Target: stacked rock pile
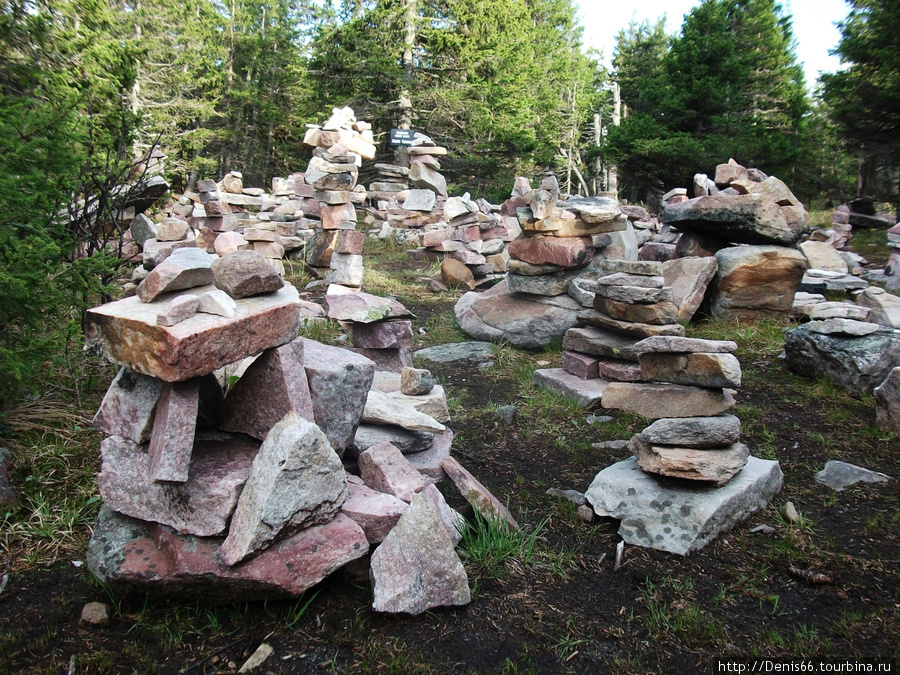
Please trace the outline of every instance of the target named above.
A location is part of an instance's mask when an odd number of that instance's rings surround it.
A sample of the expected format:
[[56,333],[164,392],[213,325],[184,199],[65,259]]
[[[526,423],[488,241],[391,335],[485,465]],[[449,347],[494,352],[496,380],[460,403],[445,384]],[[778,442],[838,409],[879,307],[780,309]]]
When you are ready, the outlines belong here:
[[740,422],[734,415],[722,414],[734,404],[732,387],[741,386],[741,366],[732,353],[738,345],[729,341],[713,341],[671,336],[652,336],[633,344],[643,381],[638,383],[612,382],[603,393],[603,407],[628,411],[654,421],[627,444],[634,457],[605,468],[596,476],[586,494],[596,514],[621,519],[619,533],[626,542],[681,554],[696,551],[755,512],[763,508],[781,487],[782,475],[778,462],[751,457],[747,446],[739,442]]
[[315,148],[304,176],[304,182],[314,188],[312,199],[318,203],[320,229],[316,231],[307,253],[307,263],[321,274],[327,261],[328,271],[324,276],[327,284],[336,284],[358,292],[363,281],[363,264],[362,251],[365,235],[356,231],[357,219],[356,204],[363,204],[367,195],[365,189],[357,184],[359,167],[363,158],[372,159],[375,154],[371,126],[367,122],[358,121],[350,108],[335,108],[331,116],[321,127],[310,126],[303,141]]
[[402,368],[412,365],[412,324],[410,319],[415,317],[407,308],[394,299],[381,297],[362,292],[353,294],[333,294],[325,297],[326,316],[340,323],[351,335],[355,351],[374,361],[380,370],[400,372]]
[[[118,590],[137,590],[204,598],[212,602],[296,596],[381,543],[370,559],[376,610],[416,614],[436,606],[469,602],[467,578],[455,550],[460,522],[432,484],[448,474],[476,508],[507,515],[476,480],[449,457],[452,434],[425,409],[447,420],[446,400],[427,372],[412,370],[376,375],[376,364],[362,355],[295,336],[314,306],[301,300],[257,251],[243,250],[218,258],[195,248],[175,252],[148,275],[134,296],[95,308],[87,314],[87,344],[122,365],[93,422],[105,435],[99,485],[104,504],[88,548],[88,566],[97,577]],[[177,322],[158,320],[210,293],[224,311],[194,314]],[[390,442],[394,429],[419,435],[421,446],[403,451]],[[236,382],[223,377],[222,368],[259,353]],[[380,440],[359,437],[363,426],[387,431]],[[205,264],[187,264],[203,255]]]

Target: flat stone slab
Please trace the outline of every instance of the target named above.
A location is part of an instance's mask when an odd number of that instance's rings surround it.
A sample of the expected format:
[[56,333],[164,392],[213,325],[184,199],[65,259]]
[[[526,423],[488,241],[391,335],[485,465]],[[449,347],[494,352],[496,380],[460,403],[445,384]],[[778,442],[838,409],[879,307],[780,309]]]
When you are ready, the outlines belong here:
[[[156,323],[156,315],[172,296],[166,293],[153,302],[145,303],[136,297],[129,297],[91,309],[86,314],[86,347],[97,351],[110,361],[130,368],[139,373],[174,382],[205,374],[271,347],[277,347],[295,338],[304,318],[318,314],[317,306],[300,300],[297,289],[288,284],[276,292],[238,300],[234,318],[199,313],[169,328]],[[215,289],[213,285],[192,290],[198,295]]]
[[411,431],[442,432],[447,428],[438,422],[431,416],[421,412],[408,403],[397,399],[374,389],[370,389],[362,416],[361,421],[370,424],[384,424],[395,425]]
[[604,391],[601,403],[604,408],[617,409],[644,416],[649,419],[713,416],[723,412],[735,404],[735,400],[728,390],[720,389],[710,389],[674,384],[612,382]]
[[583,379],[566,371],[562,368],[536,370],[533,375],[533,382],[537,387],[559,393],[577,400],[578,404],[584,408],[588,408],[598,405],[601,401],[604,392],[610,383],[600,379]]
[[837,491],[841,491],[846,488],[861,482],[868,483],[883,483],[892,480],[889,475],[837,460],[828,460],[823,469],[814,475],[815,480]]
[[575,327],[568,330],[563,337],[562,349],[605,357],[637,362],[638,355],[634,347],[638,340],[637,338],[629,337],[591,326]]
[[736,416],[724,414],[709,417],[669,418],[658,419],[641,432],[641,436],[649,443],[694,448],[713,448],[727,446],[737,442],[740,434],[740,421]]
[[475,509],[486,518],[505,522],[510,529],[519,530],[519,525],[503,504],[481,483],[452,456],[442,461],[442,467],[462,495],[469,503]]
[[468,360],[479,363],[490,361],[493,357],[495,347],[493,343],[480,341],[463,342],[440,345],[414,351],[414,357],[437,363],[450,363],[459,361]]
[[750,457],[743,470],[723,487],[704,486],[693,482],[648,474],[638,467],[636,457],[615,464],[598,473],[585,495],[598,516],[615,518],[621,521],[618,533],[627,543],[683,555],[698,550],[766,506],[771,498],[781,490],[783,476],[778,462]]
[[324,300],[327,318],[341,321],[351,321],[361,323],[370,323],[387,319],[416,318],[412,313],[399,302],[390,298],[377,296],[366,293],[352,293],[350,294],[326,295]]
[[634,345],[634,350],[638,355],[648,353],[733,353],[737,348],[737,343],[732,341],[704,340],[706,339],[670,336],[654,336],[643,339]]

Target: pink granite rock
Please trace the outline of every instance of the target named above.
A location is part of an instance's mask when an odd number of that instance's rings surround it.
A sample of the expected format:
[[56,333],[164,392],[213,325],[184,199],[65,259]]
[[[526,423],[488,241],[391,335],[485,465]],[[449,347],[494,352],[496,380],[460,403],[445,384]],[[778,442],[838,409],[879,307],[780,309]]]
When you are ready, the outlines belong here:
[[366,484],[373,489],[393,495],[407,503],[411,500],[414,494],[419,491],[427,484],[422,476],[393,444],[387,442],[378,444],[369,448],[360,454],[358,459],[360,474]]
[[320,216],[323,229],[334,230],[341,228],[341,222],[349,222],[354,224],[358,221],[355,207],[352,203],[342,203],[331,205],[320,202]]
[[[86,339],[87,346],[98,350],[108,359],[143,374],[154,376],[166,381],[178,381],[205,374],[268,348],[281,345],[296,337],[303,318],[310,315],[294,287],[289,285],[272,294],[239,300],[234,318],[198,313],[188,320],[171,327],[158,326],[155,321],[159,303],[144,303],[135,297],[127,298],[89,310],[87,314]],[[214,288],[205,286],[195,292],[201,294]]]
[[324,301],[327,317],[339,321],[350,321],[360,323],[369,323],[386,319],[415,318],[402,304],[395,300],[366,293],[355,293],[344,295],[332,295],[326,296]]
[[101,443],[102,465],[98,480],[101,497],[108,506],[118,512],[135,518],[167,524],[180,532],[202,536],[215,536],[223,533],[237,503],[239,493],[249,474],[251,464],[260,444],[245,438],[222,435],[218,437],[198,434],[194,444],[188,481],[182,484],[154,483],[150,478],[147,445],[138,445],[126,439],[115,436],[106,439]]
[[463,532],[467,526],[467,522],[463,516],[448,505],[444,497],[434,484],[428,484],[420,493],[431,501],[437,509],[439,516],[450,539],[452,544],[455,546],[461,541]]
[[453,482],[461,494],[470,504],[476,510],[484,517],[488,519],[497,519],[501,522],[505,522],[510,529],[519,529],[519,525],[502,503],[454,458],[450,457],[442,461],[442,467]]
[[392,495],[374,490],[363,484],[359,484],[348,480],[349,495],[341,508],[341,512],[352,519],[363,529],[370,544],[381,543],[408,507],[407,503]]
[[188,479],[196,426],[199,408],[200,388],[200,378],[193,378],[183,382],[167,383],[163,385],[158,405],[148,452],[148,468],[151,480],[155,482],[163,482],[186,483]]
[[143,264],[146,269],[151,269],[162,262],[176,250],[184,248],[198,248],[198,241],[194,238],[189,238],[184,240],[175,242],[159,242],[155,239],[149,239],[145,241],[143,248]]
[[234,565],[255,555],[275,542],[289,537],[302,529],[330,521],[339,510],[347,496],[347,484],[340,458],[332,449],[322,431],[316,425],[289,411],[270,431],[256,456],[231,521],[228,536],[220,548],[221,559],[228,565]]
[[93,427],[109,436],[120,436],[140,444],[150,440],[155,413],[163,383],[160,379],[136,373],[130,369],[122,367],[118,372],[104,398],[93,420]]
[[138,286],[136,293],[142,302],[149,303],[162,293],[208,285],[213,282],[213,274],[211,266],[215,258],[199,248],[182,248],[174,251],[163,261],[154,267],[147,276]]
[[382,321],[370,323],[354,323],[352,332],[353,346],[360,348],[374,349],[401,348],[412,349],[412,325],[410,320],[402,320],[398,321]]
[[372,555],[371,570],[374,597],[373,609],[380,612],[405,613],[416,615],[435,607],[465,605],[471,601],[466,572],[442,523],[436,506],[425,495],[417,495],[396,526]]
[[678,307],[678,321],[683,322],[690,321],[703,301],[707,288],[714,277],[718,268],[718,263],[714,255],[706,257],[683,257],[668,261],[663,263],[662,272],[666,286],[672,289],[673,301]]
[[562,368],[571,374],[583,379],[593,379],[599,377],[598,366],[598,359],[593,356],[578,352],[568,351],[562,351]]
[[341,456],[352,441],[362,416],[375,371],[375,362],[347,350],[299,337],[303,345],[304,353],[304,364],[311,395],[314,414],[317,423],[324,432],[335,451]]
[[249,249],[249,243],[238,232],[223,232],[216,237],[214,247],[216,254],[221,257],[238,250]]
[[639,364],[632,361],[621,360],[617,359],[598,359],[598,369],[599,377],[605,380],[611,381],[634,382],[639,382],[643,380]]
[[592,259],[594,250],[588,237],[557,237],[535,236],[518,239],[509,243],[507,250],[513,258],[537,265],[553,264],[568,268],[581,266],[588,263]]
[[362,255],[365,239],[365,233],[360,231],[343,229],[338,231],[334,244],[334,253],[341,254]]
[[412,452],[404,455],[413,467],[430,482],[438,482],[446,478],[446,473],[442,467],[442,461],[450,456],[453,437],[453,432],[448,428],[445,432],[433,434],[433,440],[429,448],[416,452]]
[[239,299],[279,290],[284,285],[284,281],[268,263],[263,255],[256,251],[244,250],[238,250],[215,260],[212,266],[212,270],[215,286],[229,294],[232,298]]
[[303,343],[298,339],[280,347],[267,350],[253,362],[228,393],[224,404],[222,428],[227,431],[245,433],[263,441],[272,427],[283,418],[288,411],[293,411],[310,422],[315,422],[310,391],[303,362]]

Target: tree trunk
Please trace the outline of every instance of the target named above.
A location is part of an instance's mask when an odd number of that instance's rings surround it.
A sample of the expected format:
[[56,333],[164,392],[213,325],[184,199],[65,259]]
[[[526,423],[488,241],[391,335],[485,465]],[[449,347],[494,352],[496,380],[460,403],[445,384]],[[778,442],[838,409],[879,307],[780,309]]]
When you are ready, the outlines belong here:
[[[417,10],[417,0],[404,0],[405,13],[404,18],[404,48],[402,59],[404,81],[399,96],[400,117],[399,122],[399,129],[411,130],[412,120],[412,111],[411,92],[413,85],[414,64],[413,55],[417,34],[416,28]],[[395,150],[395,163],[400,166],[409,167],[409,157],[407,148],[399,145]]]

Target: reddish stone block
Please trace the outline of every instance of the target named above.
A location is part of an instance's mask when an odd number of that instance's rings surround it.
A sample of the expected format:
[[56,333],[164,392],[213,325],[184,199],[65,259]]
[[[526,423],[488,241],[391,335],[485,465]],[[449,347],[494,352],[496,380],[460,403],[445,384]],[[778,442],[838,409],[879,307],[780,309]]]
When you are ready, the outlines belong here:
[[354,323],[352,333],[354,347],[370,349],[403,348],[412,349],[412,329],[411,320],[399,321],[382,321],[365,324],[361,323]]
[[148,452],[148,468],[151,480],[158,482],[170,482],[183,483],[188,480],[190,464],[199,407],[199,377],[183,382],[167,383],[163,385],[157,409]]
[[555,237],[536,236],[518,239],[509,243],[507,250],[513,258],[536,265],[553,264],[568,268],[587,264],[593,257],[594,251],[589,237]]
[[562,352],[562,368],[571,374],[583,379],[595,379],[599,377],[598,368],[598,359],[592,356],[578,352],[568,351]]

